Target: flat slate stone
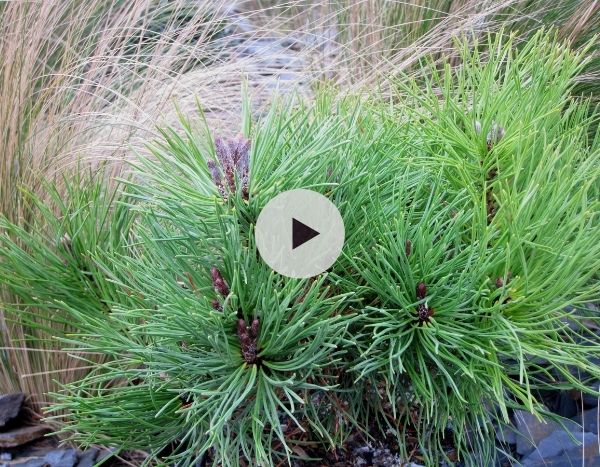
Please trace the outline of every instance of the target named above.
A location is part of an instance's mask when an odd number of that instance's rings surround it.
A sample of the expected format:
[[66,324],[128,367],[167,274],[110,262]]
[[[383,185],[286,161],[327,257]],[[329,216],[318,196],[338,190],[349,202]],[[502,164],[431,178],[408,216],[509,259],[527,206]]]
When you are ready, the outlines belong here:
[[77,467],[94,467],[99,450],[95,448],[90,448],[81,454]]
[[531,463],[543,461],[556,457],[561,456],[567,452],[577,453],[585,448],[589,457],[598,453],[598,442],[594,433],[572,433],[570,434],[563,430],[557,430],[541,441],[535,450],[522,460],[524,467]]
[[513,426],[502,423],[496,428],[496,439],[500,442],[513,445],[517,444],[517,435],[516,430]]
[[585,457],[580,454],[564,454],[560,456],[548,459],[525,464],[521,464],[525,467],[564,467],[587,466],[591,467],[600,465],[600,456]]
[[586,405],[589,406],[593,407],[598,406],[599,399],[596,397],[592,395],[588,394],[584,394],[583,396],[583,400]]
[[71,448],[69,449],[58,449],[51,451],[44,456],[44,459],[48,467],[73,467],[77,462],[77,450]]
[[49,467],[44,459],[45,458],[32,458],[30,459],[25,459],[16,463],[13,463],[8,466],[10,467]]
[[46,453],[42,456],[27,457],[22,459],[17,458],[15,462],[9,464],[9,467],[74,467],[77,465],[78,457],[78,450],[70,448],[66,448],[64,449],[54,449]]
[[600,408],[596,407],[585,411],[581,414],[574,418],[575,421],[583,426],[584,431],[593,433],[598,435],[598,428],[600,413]]
[[11,448],[20,446],[42,437],[51,431],[49,427],[44,425],[23,427],[6,432],[0,434],[0,448]]
[[[514,413],[514,419],[518,431],[517,438],[517,452],[524,456],[532,452],[541,441],[555,431],[560,430],[564,430],[562,426],[556,422],[548,420],[539,421],[533,414],[522,410],[516,410]],[[575,422],[571,420],[564,420],[563,422],[566,428],[574,433],[582,431],[581,427]]]
[[16,393],[14,394],[0,395],[0,428],[5,426],[8,422],[17,417],[22,407],[25,397],[24,393]]
[[100,452],[99,453],[95,463],[99,464],[105,461],[112,456],[113,456],[117,449],[113,448],[108,448],[110,449],[105,449]]
[[573,466],[593,466],[600,465],[600,448],[598,442],[597,436],[592,433],[574,433],[575,438],[583,445],[577,445],[572,441],[567,433],[563,431],[557,431],[541,442],[538,449],[522,460],[522,467],[535,467],[550,466],[554,467]]

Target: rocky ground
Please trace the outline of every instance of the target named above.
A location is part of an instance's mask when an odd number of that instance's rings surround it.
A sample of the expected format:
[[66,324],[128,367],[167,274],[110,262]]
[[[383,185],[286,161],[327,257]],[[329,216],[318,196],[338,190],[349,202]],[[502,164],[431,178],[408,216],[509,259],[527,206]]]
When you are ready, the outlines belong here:
[[[571,414],[562,423],[541,421],[524,411],[513,411],[511,425],[497,428],[498,447],[507,453],[498,466],[521,465],[525,467],[594,466],[600,465],[600,446],[598,430],[600,415],[597,398],[587,397],[580,398],[570,393],[565,396],[558,395],[559,402],[551,409],[558,413]],[[61,446],[56,436],[49,436],[51,428],[43,423],[32,424],[26,410],[26,397],[22,394],[0,395],[0,467],[91,467],[101,463],[105,466],[138,465],[134,462],[128,463],[116,457],[111,458],[111,451],[99,448],[91,448],[83,451],[67,446]],[[323,462],[296,463],[296,467],[307,466],[364,467],[369,466],[384,467],[419,466],[399,457],[392,445],[385,441],[369,442],[358,436],[350,439],[344,448],[335,453],[323,453]]]
[[100,463],[104,466],[114,467],[126,464],[114,459],[110,459],[111,451],[99,448],[93,448],[83,451],[70,447],[61,446],[57,437],[50,435],[52,428],[44,424],[34,422],[27,409],[25,394],[19,393],[15,394],[0,395],[0,467],[92,467]]

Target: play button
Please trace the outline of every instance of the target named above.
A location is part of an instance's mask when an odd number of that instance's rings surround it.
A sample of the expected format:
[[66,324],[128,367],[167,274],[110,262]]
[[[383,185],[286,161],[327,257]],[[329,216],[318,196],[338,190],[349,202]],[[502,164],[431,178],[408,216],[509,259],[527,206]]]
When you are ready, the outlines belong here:
[[296,278],[308,278],[319,274],[330,268],[339,256],[343,247],[345,234],[343,221],[339,212],[333,203],[326,197],[312,190],[296,189],[281,193],[267,203],[258,217],[255,232],[256,245],[262,258],[272,269],[285,276]]
[[304,244],[320,234],[319,232],[313,229],[295,218],[292,218],[292,248],[293,250]]

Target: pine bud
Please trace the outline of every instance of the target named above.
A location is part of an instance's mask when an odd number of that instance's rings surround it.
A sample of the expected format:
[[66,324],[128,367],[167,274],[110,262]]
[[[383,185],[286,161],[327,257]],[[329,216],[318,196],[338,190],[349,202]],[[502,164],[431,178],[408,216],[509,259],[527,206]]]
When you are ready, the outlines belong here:
[[492,128],[488,134],[487,137],[487,141],[490,145],[494,144],[498,142],[504,137],[505,133],[505,129],[496,123],[493,123]]
[[217,166],[216,162],[212,160],[207,161],[207,165],[213,181],[221,193],[223,194],[223,182],[221,174],[218,167]]
[[406,240],[405,243],[405,253],[406,257],[409,257],[411,255],[412,245],[411,241],[410,240]]
[[[234,139],[225,140],[221,138],[215,138],[215,151],[217,160],[220,165],[225,176],[225,183],[224,183],[218,170],[218,179],[213,172],[213,168],[209,165],[209,169],[212,177],[222,193],[223,197],[227,196],[225,192],[224,184],[230,193],[235,193],[236,189],[236,176],[240,184],[242,198],[248,200],[249,158],[251,141],[241,136]],[[217,168],[215,163],[214,169]]]
[[251,340],[247,332],[245,332],[239,335],[239,337],[240,341],[242,345],[242,349],[243,351],[251,345]]
[[246,323],[244,319],[239,319],[238,322],[237,326],[237,330],[238,336],[242,336],[241,335],[246,333],[247,331]]
[[258,336],[259,330],[259,321],[257,318],[253,320],[250,330],[250,335],[252,338],[256,338]]
[[237,333],[240,344],[240,350],[245,362],[249,364],[253,364],[256,363],[258,346],[257,343],[257,336],[259,328],[259,319],[254,319],[250,328],[247,327],[245,319],[239,319],[237,326]]
[[426,293],[427,291],[425,283],[421,282],[417,285],[416,290],[417,299],[422,300],[426,297]]
[[223,278],[219,270],[215,266],[211,270],[211,274],[215,291],[225,298],[230,294],[230,290],[227,284]]

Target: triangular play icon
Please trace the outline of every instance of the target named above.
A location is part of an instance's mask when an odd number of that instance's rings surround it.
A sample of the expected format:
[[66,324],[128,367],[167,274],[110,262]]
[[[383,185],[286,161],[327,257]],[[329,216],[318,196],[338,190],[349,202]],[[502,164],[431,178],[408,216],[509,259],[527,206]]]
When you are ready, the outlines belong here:
[[321,233],[294,218],[292,218],[292,249],[295,249],[300,246],[319,235]]

